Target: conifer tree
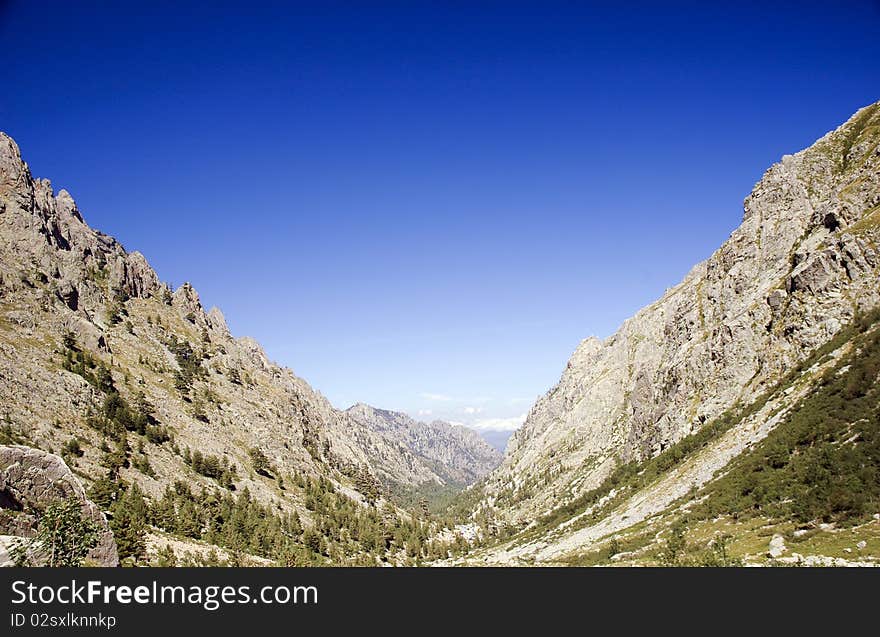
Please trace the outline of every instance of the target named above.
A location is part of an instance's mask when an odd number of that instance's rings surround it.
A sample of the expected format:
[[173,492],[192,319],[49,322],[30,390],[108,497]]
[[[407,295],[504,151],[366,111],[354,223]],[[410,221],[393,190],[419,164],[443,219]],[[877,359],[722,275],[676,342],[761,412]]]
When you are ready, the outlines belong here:
[[12,552],[17,565],[29,566],[34,553],[45,553],[48,567],[76,567],[82,565],[89,551],[97,544],[99,531],[98,524],[82,516],[82,505],[77,499],[55,501],[48,505],[40,516],[35,536],[19,542],[13,547]]
[[131,558],[136,561],[143,557],[146,548],[145,541],[148,509],[141,490],[135,482],[111,508],[112,514],[110,521],[120,558]]

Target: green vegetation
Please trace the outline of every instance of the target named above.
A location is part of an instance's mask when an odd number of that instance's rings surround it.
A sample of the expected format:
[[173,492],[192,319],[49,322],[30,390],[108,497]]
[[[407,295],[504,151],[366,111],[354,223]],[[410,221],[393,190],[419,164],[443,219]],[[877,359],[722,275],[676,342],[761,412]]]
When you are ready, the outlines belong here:
[[[695,502],[686,513],[673,515],[670,529],[653,559],[662,566],[724,566],[741,564],[741,555],[763,555],[770,535],[781,532],[803,552],[809,544],[815,552],[843,557],[856,541],[841,535],[847,528],[862,529],[872,525],[861,526],[880,508],[880,326],[880,310],[861,315],[790,374],[774,391],[784,389],[795,377],[818,362],[827,362],[829,353],[849,341],[852,348],[817,380],[815,389],[791,409],[767,437],[732,461],[723,475],[687,497]],[[608,558],[596,551],[573,558],[573,563],[604,563]],[[841,531],[818,531],[818,524],[832,522]],[[695,527],[702,528],[703,540],[695,544],[690,538]],[[706,551],[699,548],[705,545],[705,531],[717,527]],[[724,527],[746,535],[742,542],[727,532]]]
[[126,296],[120,292],[116,292],[113,296],[112,300],[107,304],[106,309],[107,319],[111,326],[122,322],[123,318],[127,316],[127,312],[125,306]]
[[148,515],[148,506],[147,501],[137,484],[129,485],[119,479],[117,474],[111,471],[106,477],[96,480],[88,493],[88,497],[108,513],[108,521],[116,542],[120,559],[125,564],[132,565],[144,556],[146,547],[145,543]]
[[64,445],[63,450],[73,456],[81,457],[84,453],[80,445],[78,438],[73,437]]
[[100,529],[96,523],[83,517],[80,501],[73,499],[55,501],[48,505],[39,517],[36,533],[33,537],[18,541],[12,550],[13,558],[18,566],[34,566],[36,558],[45,558],[47,567],[74,567],[83,565],[87,554],[97,543]]
[[864,109],[864,111],[855,119],[844,137],[842,152],[839,152],[841,171],[846,171],[849,161],[849,154],[854,145],[863,138],[864,134],[871,129],[871,121],[878,112],[878,104],[872,104]]
[[453,504],[460,493],[463,485],[453,484],[440,485],[435,482],[426,482],[416,486],[394,485],[389,489],[390,496],[393,501],[403,507],[412,510],[425,510],[430,514],[444,518],[453,519],[448,513],[449,507]]
[[4,422],[4,424],[0,425],[0,444],[4,445],[27,444],[28,440],[25,436],[14,430],[12,426],[9,422]]
[[658,555],[658,560],[662,566],[674,566],[682,564],[682,557],[686,550],[688,544],[685,536],[686,532],[686,527],[682,521],[679,521],[670,528],[669,536],[665,541],[663,548]]
[[271,478],[275,471],[268,459],[262,450],[257,447],[254,447],[249,450],[249,454],[254,472],[261,475]]
[[[66,350],[62,365],[64,369],[79,375],[97,390],[104,393],[115,391],[113,379],[109,369],[104,364],[89,353],[78,348],[74,340]],[[67,334],[64,339],[67,343]]]
[[224,488],[230,490],[235,490],[234,481],[237,477],[237,470],[234,464],[231,464],[226,457],[220,457],[208,454],[204,454],[197,450],[191,452],[187,446],[184,451],[183,456],[184,462],[190,466],[196,473],[214,479]]
[[87,419],[87,424],[112,440],[119,440],[125,432],[132,432],[146,437],[151,442],[158,445],[170,439],[170,434],[166,428],[157,424],[150,407],[141,394],[136,399],[136,403],[133,408],[114,388],[106,394],[100,412],[92,415]]
[[670,530],[669,536],[665,541],[662,549],[657,556],[658,561],[661,566],[686,566],[727,567],[742,566],[742,559],[731,556],[730,547],[733,536],[729,534],[718,534],[710,542],[707,550],[701,551],[690,545],[687,539],[687,529],[683,521],[679,519]]
[[202,353],[197,353],[188,341],[179,339],[173,333],[165,344],[174,356],[179,367],[175,375],[175,387],[184,399],[189,399],[193,384],[197,380],[204,380],[208,372],[201,364],[204,357]]
[[876,312],[855,322],[859,335],[854,341],[854,351],[823,375],[816,390],[802,400],[764,440],[732,462],[726,474],[708,485],[700,494],[708,497],[694,510],[693,515],[705,518],[726,514],[741,518],[764,516],[773,519],[791,519],[803,523],[818,521],[855,524],[880,509],[880,390],[877,383],[880,372],[880,329],[867,331],[878,319]]
[[[526,532],[528,537],[537,536],[582,513],[613,492],[615,495],[577,524],[582,526],[596,521],[628,495],[650,484],[712,442],[735,425],[763,409],[769,399],[791,387],[807,369],[828,358],[829,354],[866,331],[880,320],[880,309],[859,316],[849,325],[841,329],[831,340],[794,368],[771,389],[747,406],[736,406],[654,457],[644,461],[621,464],[596,488],[543,516]],[[848,399],[822,402],[813,409],[819,419],[826,410],[833,410],[835,420],[846,421],[855,413],[843,403]],[[867,383],[874,363],[866,363],[866,369],[858,373],[858,379],[845,381],[861,388]],[[826,458],[826,468],[831,462],[844,461],[842,457],[833,453]],[[828,489],[839,495],[850,488],[840,485],[835,489],[829,485]],[[732,511],[737,507],[732,504],[728,508],[721,507],[715,512]],[[864,407],[870,404],[871,398],[866,395],[860,404]],[[802,426],[809,428],[815,425],[814,420]],[[862,432],[863,426],[859,425],[855,427]],[[860,506],[868,506],[866,501]],[[863,476],[860,480],[869,479]],[[873,462],[877,466],[876,457]]]
[[[196,491],[183,482],[177,482],[166,490],[161,498],[151,503],[135,485],[129,487],[111,477],[95,482],[89,496],[111,511],[111,525],[117,538],[121,558],[132,564],[142,562],[145,557],[144,540],[147,529],[151,526],[173,535],[202,541],[230,550],[234,556],[245,553],[269,559],[282,565],[299,566],[324,564],[375,565],[378,559],[388,559],[394,556],[411,563],[465,549],[460,542],[449,544],[428,540],[435,527],[424,521],[402,519],[391,510],[380,511],[375,508],[365,508],[338,491],[325,479],[298,478],[295,482],[305,500],[311,522],[303,522],[296,513],[278,512],[255,501],[246,489],[236,495],[217,490],[203,489]],[[159,560],[177,563],[177,558],[166,550]],[[220,560],[210,560],[193,565],[218,565]]]
[[[134,395],[133,406],[118,392],[111,372],[103,363],[88,352],[80,349],[73,334],[67,331],[62,337],[62,344],[66,347],[63,368],[81,376],[104,396],[100,409],[87,417],[86,424],[108,439],[116,442],[116,449],[112,451],[106,447],[103,464],[114,472],[132,464],[144,474],[153,476],[154,472],[142,450],[133,463],[129,463],[129,448],[126,433],[134,433],[144,437],[148,442],[159,445],[172,439],[167,428],[159,424],[154,415],[154,409],[141,390]],[[67,459],[83,456],[79,439],[72,439],[61,450]]]
[[[763,441],[734,460],[723,475],[685,498],[697,502],[688,513],[673,517],[671,532],[654,558],[659,564],[726,566],[740,563],[729,548],[739,541],[728,532],[717,532],[702,552],[687,541],[687,526],[725,516],[733,519],[736,527],[751,518],[766,520],[775,527],[789,521],[810,527],[822,521],[854,526],[880,508],[880,386],[880,327],[880,309],[859,315],[835,337],[786,374],[777,385],[746,407],[735,407],[650,460],[620,464],[599,487],[552,511],[515,537],[521,542],[538,538],[591,507],[595,509],[572,525],[576,529],[598,521],[633,493],[653,483],[735,425],[764,408],[769,400],[791,387],[816,365],[830,361],[830,354],[849,342],[852,348],[816,381],[817,387],[791,411]],[[571,564],[602,564],[623,550],[641,549],[653,543],[653,537],[630,536],[634,529],[609,541],[606,547],[568,559]]]

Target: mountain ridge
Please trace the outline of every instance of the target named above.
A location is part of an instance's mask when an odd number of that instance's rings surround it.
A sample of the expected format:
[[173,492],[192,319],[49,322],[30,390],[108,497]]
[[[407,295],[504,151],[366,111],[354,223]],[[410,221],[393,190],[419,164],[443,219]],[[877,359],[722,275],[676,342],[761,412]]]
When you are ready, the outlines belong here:
[[[657,300],[638,311],[607,339],[585,338],[577,347],[557,384],[538,400],[509,444],[502,465],[487,477],[480,493],[472,497],[472,514],[493,520],[503,538],[473,563],[509,563],[556,562],[599,545],[612,547],[647,524],[660,538],[669,530],[651,521],[671,516],[693,490],[714,482],[714,474],[772,433],[782,417],[797,402],[821,390],[822,366],[801,372],[776,394],[767,396],[783,377],[788,378],[855,320],[880,304],[880,102],[861,108],[851,118],[807,148],[772,165],[745,200],[743,221],[723,245]],[[666,497],[644,487],[625,487],[640,482],[627,472],[646,472],[655,458],[667,458]],[[704,440],[705,452],[692,451],[688,440]],[[849,345],[843,341],[831,355],[841,357]],[[774,407],[750,413],[762,400]],[[680,461],[697,473],[675,468]],[[706,438],[704,432],[726,431]]]
[[[165,564],[176,561],[173,546],[207,543],[232,561],[293,564],[418,564],[425,560],[467,564],[600,563],[630,555],[633,563],[733,565],[721,537],[744,528],[749,544],[736,550],[755,559],[755,544],[769,528],[787,542],[826,535],[833,524],[850,524],[872,551],[875,538],[867,516],[878,500],[859,467],[875,465],[880,315],[880,102],[865,107],[814,144],[771,165],[743,203],[743,222],[713,254],[605,339],[586,338],[576,347],[558,383],[535,402],[501,458],[476,432],[441,422],[421,423],[404,414],[359,403],[341,411],[290,370],[273,363],[254,339],[232,336],[220,309],[205,310],[194,287],[163,284],[144,256],[87,225],[70,194],[32,176],[13,139],[0,132],[0,439],[59,454],[108,516],[122,560]],[[752,510],[739,509],[755,478],[743,468],[779,475],[780,484],[762,487],[777,496],[753,496]],[[821,459],[829,456],[858,493],[845,494]],[[430,515],[426,495],[445,505],[450,494],[465,486],[443,518]],[[684,551],[688,523],[708,554]],[[816,421],[817,405],[834,405],[839,423]],[[811,510],[786,508],[795,498],[811,502]],[[209,551],[185,563],[217,563]],[[827,490],[827,496],[810,492],[810,480]],[[818,440],[809,427],[829,429]],[[471,542],[486,544],[468,554]]]
[[878,233],[880,208],[880,102],[859,109],[849,120],[807,148],[772,165],[745,200],[742,223],[713,255],[693,267],[682,281],[623,323],[617,332],[605,339],[584,338],[570,358],[559,382],[538,400],[508,445],[502,465],[488,477],[475,511],[518,528],[597,489],[623,463],[642,462],[662,453],[736,405],[748,405],[856,317],[880,304]]
[[[290,370],[272,362],[254,338],[232,336],[220,309],[205,311],[197,292],[188,282],[173,290],[161,280],[140,252],[127,252],[117,240],[88,226],[67,189],[55,193],[49,180],[34,178],[13,139],[0,132],[0,400],[4,407],[0,444],[17,443],[61,454],[81,481],[102,493],[95,496],[101,506],[130,506],[137,511],[139,528],[189,533],[191,538],[246,544],[257,557],[311,563],[332,560],[341,563],[422,559],[429,549],[428,536],[437,531],[437,521],[421,520],[393,503],[380,478],[387,474],[410,486],[432,479],[435,475],[393,441],[358,424]],[[264,534],[240,535],[239,528],[217,537],[209,520],[218,512],[199,509],[229,500],[266,529]],[[119,556],[146,559],[139,539],[134,549],[123,544]],[[202,515],[202,526],[192,528],[187,521]],[[215,496],[200,499],[190,492],[195,489]],[[162,516],[151,508],[169,503]],[[308,534],[325,531],[319,542]],[[341,532],[352,524],[359,533]]]

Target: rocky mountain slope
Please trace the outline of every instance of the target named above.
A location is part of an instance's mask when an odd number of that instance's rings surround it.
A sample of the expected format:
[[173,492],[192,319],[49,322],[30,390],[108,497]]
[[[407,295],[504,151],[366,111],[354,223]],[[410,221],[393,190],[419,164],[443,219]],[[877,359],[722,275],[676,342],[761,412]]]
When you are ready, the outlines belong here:
[[[402,453],[415,455],[414,467],[420,467],[418,475],[430,476],[429,480],[437,484],[459,487],[471,484],[488,473],[500,463],[501,455],[476,433],[465,427],[438,420],[427,423],[417,421],[403,413],[379,409],[360,403],[346,410],[347,415],[355,422],[398,445]],[[371,464],[383,472],[381,467],[388,466],[387,458],[370,456]],[[415,479],[409,478],[405,483],[412,485]],[[367,447],[369,457],[372,449]]]
[[[385,501],[380,478],[388,475],[409,485],[437,479],[437,475],[387,437],[355,422],[289,370],[274,364],[252,338],[233,338],[219,309],[205,311],[194,288],[186,283],[174,291],[160,280],[140,252],[128,252],[114,239],[89,227],[66,189],[55,193],[47,180],[34,178],[12,139],[0,132],[0,400],[2,424],[0,443],[19,443],[61,454],[89,488],[102,487],[106,506],[136,485],[135,499],[145,498],[148,506],[167,496],[182,508],[201,506],[205,500],[189,499],[176,483],[181,482],[191,490],[247,495],[242,507],[274,528],[289,523],[301,531],[322,527],[334,511],[349,511],[351,519],[326,529],[324,544],[293,543],[312,555],[341,561],[365,554],[364,539],[351,529],[339,532],[339,524],[369,527],[369,534],[386,537],[414,520]],[[189,530],[190,537],[199,539],[211,530],[207,519],[201,527]],[[419,524],[415,533],[407,526],[411,544],[427,533]],[[262,546],[265,555],[278,548]],[[383,541],[382,550],[394,548]]]
[[[801,370],[799,366],[858,316],[880,305],[880,103],[859,110],[850,120],[798,154],[785,156],[768,170],[745,201],[743,223],[710,258],[694,267],[682,282],[623,324],[617,333],[603,341],[592,337],[583,341],[572,356],[558,384],[533,406],[525,423],[509,444],[503,463],[488,479],[475,510],[503,525],[526,529],[518,540],[495,550],[490,561],[510,561],[518,552],[534,559],[554,559],[656,515],[722,470],[728,462],[767,436],[795,403],[816,391],[822,369]],[[622,466],[641,471],[655,458],[681,457],[682,446],[711,432],[719,433],[697,457],[689,455],[676,474],[664,474],[663,480],[632,495],[613,516],[596,497],[613,498]],[[759,404],[761,408],[733,419],[731,413]],[[837,343],[837,357],[852,345]],[[717,430],[720,418],[736,420]]]

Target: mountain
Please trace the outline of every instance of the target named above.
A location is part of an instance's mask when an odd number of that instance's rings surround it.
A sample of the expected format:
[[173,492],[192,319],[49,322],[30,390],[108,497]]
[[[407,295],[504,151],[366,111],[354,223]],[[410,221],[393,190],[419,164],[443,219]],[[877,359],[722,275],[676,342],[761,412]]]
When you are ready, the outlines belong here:
[[[432,475],[431,482],[458,487],[469,485],[488,473],[500,463],[501,454],[476,433],[465,427],[438,420],[427,423],[417,421],[403,413],[379,409],[360,403],[345,410],[352,420],[402,447],[415,456],[417,463]],[[384,458],[371,458],[372,465],[380,467],[386,464]]]
[[[742,223],[713,255],[690,271],[683,281],[627,321],[608,339],[587,338],[577,347],[556,386],[539,399],[509,443],[502,465],[488,477],[475,510],[517,536],[484,555],[488,561],[559,560],[587,549],[668,510],[708,483],[734,459],[755,447],[823,388],[825,373],[848,374],[849,366],[872,365],[860,358],[874,328],[869,317],[880,301],[880,104],[872,104],[808,148],[773,164],[745,200]],[[853,381],[872,395],[877,372]],[[830,358],[815,360],[818,350]]]
[[[440,479],[425,459],[433,458],[445,477],[469,479],[495,459],[466,435],[437,426],[412,437],[427,454],[434,431],[438,437],[434,454],[417,457],[392,436],[371,430],[334,406],[296,375],[270,361],[257,341],[232,336],[219,309],[204,310],[196,290],[187,283],[175,290],[161,282],[142,254],[125,250],[115,239],[89,227],[67,190],[54,192],[49,180],[33,178],[14,141],[0,132],[0,399],[2,423],[0,444],[20,444],[59,454],[88,489],[93,501],[110,512],[121,559],[170,561],[168,550],[187,553],[189,563],[216,562],[246,554],[253,563],[375,563],[379,558],[397,564],[426,556],[433,526],[390,503],[380,478],[392,478],[409,487]],[[466,467],[469,457],[479,464]]]

